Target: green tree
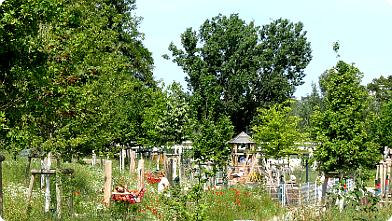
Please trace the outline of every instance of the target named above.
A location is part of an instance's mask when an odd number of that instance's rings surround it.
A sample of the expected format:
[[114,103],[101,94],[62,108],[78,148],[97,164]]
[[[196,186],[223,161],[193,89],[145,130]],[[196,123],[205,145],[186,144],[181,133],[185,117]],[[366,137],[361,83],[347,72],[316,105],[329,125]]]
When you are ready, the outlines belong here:
[[254,132],[253,138],[258,145],[263,149],[268,156],[274,157],[278,158],[290,155],[297,154],[299,150],[298,146],[304,143],[306,137],[306,133],[302,133],[297,127],[297,125],[300,119],[299,117],[290,115],[291,109],[288,103],[293,101],[287,101],[280,104],[276,104],[268,108],[264,108],[258,109],[260,120],[260,125],[257,125],[252,128]]
[[301,100],[296,101],[291,104],[292,111],[291,112],[292,115],[297,116],[301,119],[298,123],[298,127],[304,132],[309,131],[311,128],[311,124],[310,119],[315,107],[318,106],[322,112],[324,111],[325,107],[324,101],[317,90],[317,88],[316,84],[312,82],[312,91],[310,95],[307,95],[303,97],[301,97]]
[[355,67],[340,60],[335,67],[329,70],[329,80],[324,82],[328,92],[325,98],[326,105],[326,109],[323,113],[317,108],[311,118],[312,128],[312,134],[318,145],[314,153],[315,158],[318,163],[319,170],[326,172],[332,171],[345,172],[351,172],[361,167],[365,168],[374,165],[379,156],[378,147],[373,140],[368,134],[369,125],[374,122],[374,115],[370,112],[366,112],[369,102],[365,87],[360,85],[363,74]]
[[190,139],[191,134],[193,125],[193,120],[191,114],[189,99],[189,95],[184,92],[180,83],[173,82],[173,84],[169,85],[167,91],[168,94],[166,104],[166,108],[163,112],[161,117],[158,121],[158,125],[157,126],[161,137],[167,145],[174,144],[180,144],[184,141]]
[[[212,86],[216,83],[216,79],[212,76],[207,76],[201,82],[201,86],[206,90],[202,90],[203,93],[198,92],[192,94],[191,103],[191,109],[195,112],[191,115],[196,117],[193,131],[195,132],[191,138],[193,143],[193,157],[201,162],[212,160],[220,167],[227,163],[231,150],[228,143],[234,134],[234,127],[228,116],[224,112],[217,114],[216,105],[219,100],[217,94],[218,93],[217,88]],[[202,107],[198,109],[194,107]]]
[[370,82],[367,86],[367,90],[368,89],[370,94],[375,97],[375,100],[379,102],[387,102],[389,101],[391,97],[392,85],[392,76],[388,76],[386,79],[384,76],[379,77],[381,78],[374,78],[371,83]]
[[[304,69],[311,60],[311,51],[310,44],[305,37],[306,33],[301,22],[295,24],[286,19],[278,19],[261,28],[256,26],[253,21],[247,24],[239,18],[238,14],[233,14],[228,17],[221,15],[205,21],[197,32],[189,28],[181,35],[182,49],[180,49],[172,43],[168,47],[172,53],[173,61],[187,73],[186,81],[192,94],[198,93],[206,100],[204,78],[214,78],[210,86],[216,88],[217,101],[213,118],[218,118],[220,113],[227,113],[235,127],[235,131],[239,132],[245,129],[256,114],[256,108],[266,106],[270,103],[281,102],[291,97],[295,90],[296,86],[303,84]],[[203,106],[195,106],[200,114]],[[168,54],[163,56],[169,58]]]
[[47,68],[45,65],[49,56],[47,51],[42,50],[42,42],[40,24],[51,23],[53,18],[58,12],[56,11],[64,5],[59,1],[21,1],[11,0],[3,2],[0,6],[0,102],[3,119],[3,127],[0,132],[2,148],[16,151],[20,148],[28,146],[27,141],[31,136],[24,128],[28,127],[33,122],[36,124],[43,122],[37,117],[42,116],[47,116],[47,105],[45,102],[46,98],[53,97],[47,84],[51,80],[47,73]]
[[[46,150],[61,151],[77,150],[82,152],[101,145],[125,135],[117,133],[124,124],[114,124],[119,113],[114,114],[110,107],[113,103],[125,105],[126,101],[121,104],[119,95],[126,93],[143,94],[142,88],[155,87],[156,83],[151,80],[152,61],[151,54],[140,44],[143,36],[137,29],[141,18],[131,15],[135,1],[109,1],[91,0],[82,2],[72,1],[62,1],[43,4],[32,1],[22,1],[23,5],[11,0],[6,6],[0,5],[1,9],[7,12],[1,19],[1,37],[12,42],[19,41],[24,48],[11,49],[21,54],[9,62],[1,61],[2,81],[1,93],[8,95],[0,101],[5,112],[6,128],[1,135],[5,144],[15,144],[17,139],[27,143],[31,146],[42,147]],[[11,11],[20,11],[28,20],[32,16],[36,19],[34,23],[24,23],[30,27],[22,29],[13,26],[25,17]],[[132,107],[112,108],[126,114]],[[8,51],[2,50],[0,56],[7,56]],[[19,148],[10,147],[15,150],[28,145],[19,145]],[[43,18],[34,14],[49,16]],[[145,80],[145,82],[136,83],[140,80]],[[112,97],[114,102],[108,102]]]
[[375,125],[375,130],[374,128],[375,133],[377,136],[377,141],[380,146],[380,150],[379,148],[380,153],[383,151],[385,146],[392,147],[392,101],[388,101],[388,102],[383,104],[382,107],[381,111],[380,118]]

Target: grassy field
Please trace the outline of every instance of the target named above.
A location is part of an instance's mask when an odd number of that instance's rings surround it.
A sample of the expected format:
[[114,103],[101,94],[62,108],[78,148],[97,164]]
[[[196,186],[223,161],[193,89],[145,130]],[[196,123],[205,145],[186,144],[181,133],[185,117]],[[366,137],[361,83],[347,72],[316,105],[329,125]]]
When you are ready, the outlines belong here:
[[[197,194],[192,192],[188,180],[183,180],[184,186],[172,187],[170,199],[156,193],[158,184],[145,183],[148,190],[145,195],[142,203],[129,205],[121,202],[112,202],[111,205],[103,203],[104,169],[99,165],[92,166],[75,163],[69,163],[61,162],[61,168],[71,168],[75,170],[70,184],[67,177],[62,177],[62,213],[61,220],[86,220],[90,221],[101,220],[196,220],[200,218],[219,221],[234,220],[274,220],[283,220],[282,216],[286,214],[287,220],[337,220],[341,221],[358,219],[364,221],[367,216],[374,220],[387,220],[392,214],[391,208],[387,206],[381,208],[376,212],[368,212],[346,209],[342,211],[332,209],[325,212],[320,212],[320,208],[316,206],[310,207],[306,205],[291,208],[287,207],[282,208],[279,202],[272,199],[261,186],[250,188],[244,185],[237,185],[229,187],[218,187],[208,186],[197,193],[200,197],[199,202],[192,198]],[[56,178],[52,177],[51,188],[51,202],[50,211],[45,214],[45,187],[40,186],[40,177],[37,177],[34,185],[31,203],[27,202],[28,181],[24,181],[27,158],[20,158],[13,160],[8,155],[3,164],[4,220],[59,220],[57,217],[55,192]],[[130,174],[127,170],[123,173],[119,172],[118,160],[113,160],[113,174],[114,184],[127,182],[135,178],[135,174]],[[68,199],[71,195],[73,199],[73,217],[69,212]],[[33,159],[31,169],[40,169],[40,161],[37,159]],[[132,189],[136,189],[137,179],[130,184]],[[155,164],[150,168],[156,168]]]
[[[63,176],[63,196],[61,208],[62,208],[62,220],[173,220],[176,216],[177,220],[198,215],[196,210],[201,207],[206,220],[233,220],[237,219],[254,220],[267,220],[285,212],[285,208],[280,208],[280,204],[270,199],[262,188],[254,188],[250,189],[245,186],[238,185],[233,188],[219,187],[210,187],[200,193],[201,199],[196,206],[196,201],[187,198],[188,193],[183,191],[176,191],[172,187],[172,197],[167,199],[156,193],[157,184],[145,183],[148,190],[145,195],[141,204],[125,204],[121,202],[112,202],[110,205],[103,203],[104,169],[98,165],[94,166],[62,162],[61,168],[71,168],[75,170],[71,183],[67,183],[67,178]],[[55,177],[52,178],[51,187],[51,205],[49,213],[45,213],[45,187],[40,186],[40,177],[36,177],[34,185],[31,204],[27,203],[28,182],[24,183],[24,173],[26,169],[27,158],[18,158],[15,162],[8,157],[3,163],[4,214],[4,220],[57,220],[55,188]],[[118,161],[113,160],[113,179],[118,180],[113,184],[127,182],[136,177],[127,170],[120,175]],[[72,218],[68,211],[68,189],[70,189],[73,200],[74,217]],[[39,159],[32,159],[31,169],[40,169],[40,163]],[[137,179],[130,184],[132,189],[136,189]],[[152,168],[157,168],[154,164]],[[184,201],[181,206],[180,201]]]

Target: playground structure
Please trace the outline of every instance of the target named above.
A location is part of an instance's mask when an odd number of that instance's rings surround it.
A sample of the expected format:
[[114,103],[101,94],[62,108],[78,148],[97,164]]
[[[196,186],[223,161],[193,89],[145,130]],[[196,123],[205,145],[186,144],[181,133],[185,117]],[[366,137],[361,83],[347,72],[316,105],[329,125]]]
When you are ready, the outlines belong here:
[[392,156],[392,152],[390,148],[386,146],[384,150],[384,156],[377,166],[375,184],[375,194],[380,196],[382,202],[389,203],[392,192],[390,187],[391,179],[391,172]]
[[294,184],[297,182],[294,180],[286,180],[286,173],[290,174],[291,171],[289,167],[288,163],[275,163],[275,164],[271,162],[267,163],[266,159],[255,148],[255,144],[245,132],[242,132],[233,139],[228,143],[232,145],[231,158],[231,162],[227,171],[227,175],[234,185],[235,182],[231,174],[237,174],[241,171],[243,171],[243,175],[238,179],[238,182],[243,183],[257,183],[259,182],[267,184],[277,184],[281,183],[290,184]]

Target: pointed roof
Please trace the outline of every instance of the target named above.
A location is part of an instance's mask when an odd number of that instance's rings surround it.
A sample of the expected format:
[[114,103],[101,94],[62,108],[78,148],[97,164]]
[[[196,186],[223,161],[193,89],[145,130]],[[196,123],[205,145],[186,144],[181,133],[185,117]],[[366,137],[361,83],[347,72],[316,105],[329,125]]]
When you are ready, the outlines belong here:
[[249,135],[244,132],[242,132],[239,134],[228,143],[233,144],[253,144],[256,142],[251,141],[250,137],[249,136]]

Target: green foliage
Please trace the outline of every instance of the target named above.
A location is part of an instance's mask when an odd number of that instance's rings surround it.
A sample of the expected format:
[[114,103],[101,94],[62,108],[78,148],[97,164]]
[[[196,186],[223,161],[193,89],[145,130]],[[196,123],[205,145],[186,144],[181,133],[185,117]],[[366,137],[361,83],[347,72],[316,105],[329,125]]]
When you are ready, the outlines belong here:
[[387,77],[382,76],[379,78],[374,78],[372,81],[372,82],[367,85],[367,88],[372,96],[374,96],[376,101],[381,102],[386,102],[390,101],[391,96],[392,82],[392,76],[390,75]]
[[[140,134],[144,111],[139,108],[140,103],[146,104],[141,107],[152,106],[150,98],[157,86],[152,77],[152,62],[151,54],[142,44],[143,34],[136,30],[142,19],[131,14],[135,7],[134,1],[103,1],[99,0],[77,1],[40,1],[28,0],[19,2],[11,0],[1,5],[0,10],[4,12],[0,17],[0,38],[4,46],[0,50],[0,58],[12,57],[12,59],[0,59],[0,93],[6,96],[0,96],[0,104],[6,116],[2,117],[1,144],[6,148],[15,152],[27,146],[54,152],[90,152],[91,148],[106,151],[105,145],[112,141],[128,142]],[[150,102],[140,102],[145,99]]]
[[379,120],[377,122],[373,127],[376,135],[377,135],[377,141],[380,146],[380,153],[383,151],[385,146],[387,146],[392,147],[392,101],[388,101],[387,103],[383,103]]
[[209,119],[206,119],[199,123],[197,132],[193,137],[193,157],[204,162],[211,160],[217,164],[224,165],[228,161],[231,150],[227,142],[232,138],[233,134],[233,127],[231,124],[230,119],[226,116],[222,116],[215,122]]
[[[303,70],[311,60],[311,52],[310,45],[305,36],[302,23],[293,24],[286,19],[278,19],[262,27],[255,26],[254,22],[247,23],[239,18],[238,14],[233,14],[228,17],[221,15],[206,20],[197,32],[190,27],[181,35],[182,49],[180,49],[172,43],[169,46],[174,62],[184,70],[188,75],[186,79],[192,94],[199,94],[202,100],[211,99],[216,100],[214,120],[218,118],[220,113],[227,112],[237,132],[242,132],[256,114],[256,109],[270,103],[281,102],[291,97],[295,90],[296,86],[303,84],[302,80],[304,76]],[[199,114],[204,113],[205,102],[201,102],[194,106]],[[209,90],[206,86],[205,81],[210,81],[209,87],[213,87],[215,97],[207,96]],[[170,56],[164,55],[165,59]],[[200,114],[197,119],[201,119]]]
[[360,167],[366,168],[372,166],[376,162],[379,157],[378,147],[373,141],[372,137],[369,137],[367,129],[374,120],[374,115],[370,112],[365,112],[368,106],[367,92],[364,87],[360,85],[361,79],[363,75],[359,70],[352,65],[347,64],[340,60],[335,67],[329,70],[328,82],[324,82],[328,92],[325,98],[326,106],[325,112],[321,112],[320,109],[316,109],[311,119],[312,125],[312,135],[318,144],[318,146],[314,153],[316,160],[319,164],[319,169],[326,172],[331,171],[344,171],[348,172]]
[[158,121],[157,125],[159,132],[161,138],[163,138],[165,143],[180,144],[184,141],[190,138],[193,122],[190,108],[189,95],[184,92],[181,85],[179,83],[173,82],[174,83],[168,86],[168,95],[166,103],[166,107]]
[[306,132],[310,130],[311,129],[311,125],[310,118],[313,113],[315,107],[317,106],[320,108],[321,112],[323,112],[325,108],[325,104],[323,99],[319,94],[315,83],[312,83],[312,90],[311,94],[301,98],[301,100],[293,102],[291,105],[292,110],[291,114],[300,118],[300,122],[299,120],[298,125],[302,132]]
[[306,133],[301,133],[297,127],[297,125],[300,119],[296,116],[289,115],[291,109],[288,104],[294,101],[287,101],[280,104],[276,104],[269,108],[258,109],[259,113],[260,120],[259,125],[257,125],[252,128],[254,132],[253,138],[256,142],[265,152],[268,156],[280,158],[289,155],[295,154],[300,150],[296,147],[302,143],[303,143],[306,137]]

